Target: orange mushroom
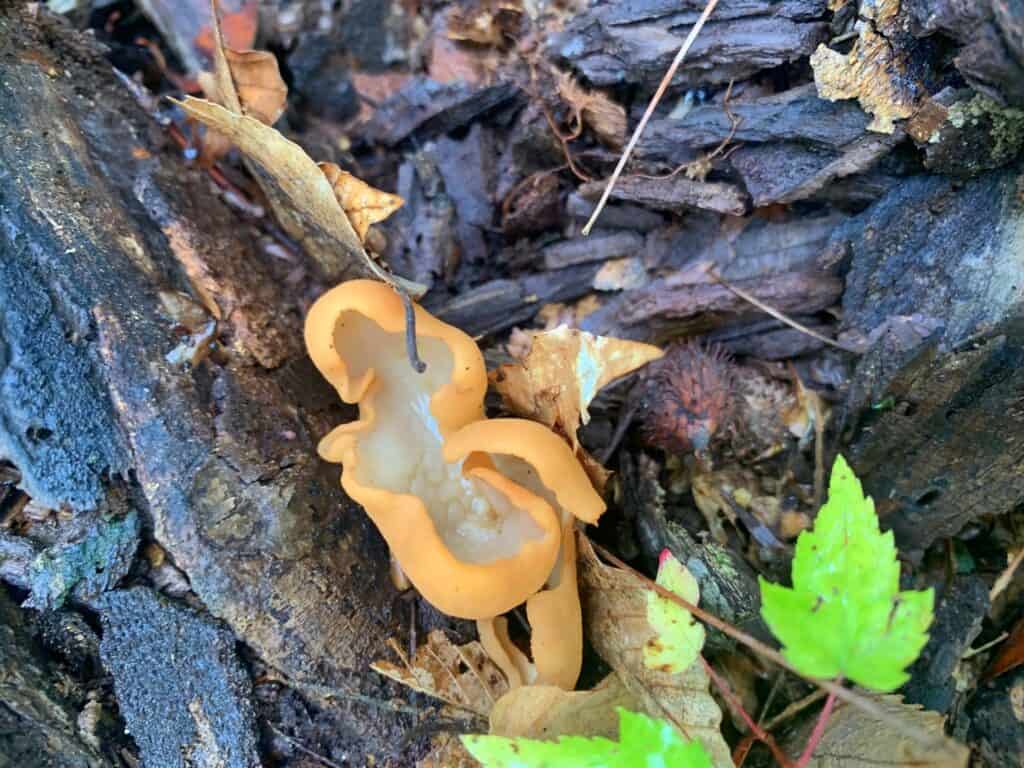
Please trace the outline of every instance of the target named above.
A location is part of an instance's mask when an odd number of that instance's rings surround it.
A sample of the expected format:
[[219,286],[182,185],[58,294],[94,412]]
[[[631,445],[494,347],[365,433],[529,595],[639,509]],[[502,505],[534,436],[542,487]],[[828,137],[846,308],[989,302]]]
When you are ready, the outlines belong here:
[[[478,620],[482,642],[514,684],[536,682],[572,687],[580,671],[582,635],[575,571],[574,518],[595,523],[605,507],[569,446],[545,426],[522,419],[485,419],[483,401],[488,383],[482,356],[472,338],[415,307],[418,349],[428,368],[418,375],[408,363],[404,341],[405,319],[402,300],[389,286],[375,281],[357,280],[343,283],[322,296],[309,311],[305,328],[306,344],[313,362],[346,402],[359,404],[359,419],[333,429],[317,448],[324,459],[343,464],[342,485],[349,496],[362,505],[382,534],[403,572],[429,602],[449,615]],[[533,665],[511,643],[500,615],[524,601],[532,628]]]

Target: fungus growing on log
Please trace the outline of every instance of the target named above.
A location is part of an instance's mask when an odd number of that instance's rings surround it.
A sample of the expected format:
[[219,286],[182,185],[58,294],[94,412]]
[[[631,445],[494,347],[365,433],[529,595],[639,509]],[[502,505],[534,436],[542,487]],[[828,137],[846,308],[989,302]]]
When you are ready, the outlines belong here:
[[[304,331],[311,359],[345,402],[359,404],[359,419],[333,429],[318,445],[323,459],[343,465],[342,486],[367,511],[410,581],[431,604],[449,615],[477,620],[484,646],[514,684],[536,682],[572,687],[580,670],[582,633],[575,575],[574,518],[595,523],[605,506],[567,443],[544,426],[524,419],[486,419],[483,404],[487,381],[483,358],[472,338],[415,307],[418,350],[428,367],[420,374],[410,367],[405,346],[405,313],[401,297],[387,284],[353,279],[324,294],[310,309]],[[501,614],[524,602],[533,631],[533,665],[510,643]]]

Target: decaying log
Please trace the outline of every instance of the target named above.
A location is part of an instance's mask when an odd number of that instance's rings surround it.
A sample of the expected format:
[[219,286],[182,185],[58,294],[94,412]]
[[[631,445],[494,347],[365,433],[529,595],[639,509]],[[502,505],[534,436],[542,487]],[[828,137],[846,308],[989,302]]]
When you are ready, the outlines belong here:
[[[385,546],[365,516],[338,488],[338,471],[315,458],[315,440],[346,415],[301,353],[301,299],[318,288],[302,284],[286,289],[273,261],[260,252],[199,170],[190,170],[162,145],[160,128],[139,109],[92,42],[41,16],[35,22],[17,7],[0,15],[0,385],[0,451],[17,465],[28,493],[52,506],[84,511],[100,506],[118,476],[132,486],[150,531],[188,577],[197,596],[266,662],[294,679],[359,687],[368,677],[354,672],[386,652],[384,642],[403,625],[407,613],[396,614]],[[185,360],[173,354],[190,331],[168,308],[167,296],[182,298],[217,327],[212,351]],[[363,733],[370,751],[383,751],[378,732]]]
[[601,265],[581,264],[558,270],[521,276],[514,280],[508,279],[493,280],[454,298],[445,300],[437,296],[428,296],[423,304],[442,319],[475,336],[492,334],[529,321],[544,303],[571,301],[590,291],[592,282]]
[[[724,285],[708,282],[673,284],[670,277],[653,281],[643,288],[622,292],[582,319],[580,326],[589,332],[626,338],[663,341],[677,335],[695,335],[712,329],[728,322],[733,323],[763,317],[762,313]],[[792,273],[763,280],[737,281],[733,284],[782,312],[817,312],[835,304],[842,294],[842,281],[835,277],[812,273]]]
[[120,711],[139,748],[146,766],[221,766],[225,768],[253,768],[260,765],[250,679],[237,654],[234,636],[226,628],[191,609],[163,599],[145,586],[111,592],[102,599],[103,634],[100,648],[104,665],[113,677]]
[[413,135],[420,140],[437,136],[467,125],[476,118],[494,109],[510,104],[520,95],[519,89],[511,82],[479,87],[463,83],[442,84],[424,77],[412,79],[397,93],[377,108],[364,132],[378,143],[388,146],[396,145]]
[[[604,86],[628,83],[640,83],[652,88],[661,78],[706,3],[702,0],[643,0],[625,3],[614,0],[601,0],[575,16],[564,31],[555,37],[548,49],[551,55],[568,63],[595,84]],[[810,54],[827,37],[826,0],[783,0],[771,3],[744,0],[721,4],[696,40],[674,82],[683,84],[726,83]]]
[[830,101],[819,98],[815,85],[811,83],[774,94],[752,98],[733,98],[727,105],[712,103],[693,107],[681,118],[664,117],[651,120],[635,151],[636,157],[677,165],[692,159],[685,151],[715,147],[727,139],[740,143],[793,142],[839,148],[863,136],[870,119],[853,100]]
[[826,257],[851,263],[844,300],[844,322],[851,335],[863,338],[870,348],[859,362],[845,407],[852,464],[877,502],[884,525],[895,530],[901,548],[918,553],[937,539],[953,535],[977,516],[1005,514],[1024,501],[1024,475],[1021,471],[1024,429],[1024,219],[1017,167],[981,176],[959,187],[949,180],[934,176],[909,178],[874,205],[837,229]]
[[7,768],[104,768],[112,763],[82,738],[77,721],[79,714],[61,691],[68,681],[46,663],[42,654],[34,651],[34,644],[20,612],[0,587],[0,709],[0,766]]
[[[729,183],[692,180],[681,174],[661,177],[629,176],[620,178],[611,192],[611,199],[637,204],[656,210],[681,213],[694,208],[737,216],[745,214],[749,205],[747,195],[737,186]],[[586,182],[577,191],[584,199],[597,200],[601,195],[608,181]]]
[[1024,106],[1024,7],[1018,2],[998,0],[979,0],[975,2],[963,2],[956,0],[904,0],[903,9],[912,23],[912,31],[917,35],[929,35],[939,30],[964,44],[955,60],[956,66],[974,88],[995,98],[1019,107]]

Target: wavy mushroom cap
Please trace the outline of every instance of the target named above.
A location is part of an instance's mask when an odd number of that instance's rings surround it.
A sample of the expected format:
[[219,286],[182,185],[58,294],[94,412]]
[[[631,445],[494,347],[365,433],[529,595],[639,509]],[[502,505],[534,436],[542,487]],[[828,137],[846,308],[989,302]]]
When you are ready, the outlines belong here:
[[408,362],[405,345],[405,318],[402,300],[388,285],[363,279],[342,284],[321,297],[310,310],[306,324],[306,344],[313,361],[346,402],[359,403],[359,420],[337,427],[320,442],[319,451],[325,460],[343,463],[342,484],[349,496],[361,503],[386,540],[403,571],[428,601],[449,615],[477,619],[491,618],[512,608],[543,588],[558,563],[565,523],[574,514],[595,521],[604,506],[566,443],[542,426],[519,419],[484,420],[483,400],[487,382],[482,355],[471,338],[416,307],[417,344],[428,369],[417,375]]

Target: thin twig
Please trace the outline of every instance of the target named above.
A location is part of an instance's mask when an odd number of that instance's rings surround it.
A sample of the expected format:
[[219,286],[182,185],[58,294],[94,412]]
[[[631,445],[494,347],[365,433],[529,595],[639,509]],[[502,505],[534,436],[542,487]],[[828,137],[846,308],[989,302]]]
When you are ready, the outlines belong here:
[[878,720],[888,722],[891,727],[924,746],[936,746],[942,743],[892,717],[889,713],[873,701],[830,680],[808,678],[793,666],[782,654],[748,634],[670,591],[625,563],[599,544],[590,540],[594,550],[610,563],[630,574],[659,595],[686,609],[696,618],[722,632],[766,659],[821,688],[845,702],[854,706]]
[[628,428],[633,421],[642,404],[639,397],[635,401],[620,409],[619,419],[614,432],[610,440],[598,458],[599,464],[606,465],[612,457],[625,435]]
[[414,306],[411,298],[405,291],[395,288],[402,300],[405,312],[405,343],[407,355],[411,366],[418,373],[422,374],[427,368],[426,364],[419,358],[417,347],[416,324]]
[[719,0],[708,0],[704,10],[690,31],[665,74],[632,135],[609,180],[595,209],[587,223],[582,230],[582,235],[588,235],[608,200],[612,190],[656,108],[696,38],[699,34]]
[[960,658],[961,662],[986,651],[1004,641],[1009,635],[1008,631],[1003,631],[999,636],[977,648],[969,648]]
[[796,768],[806,768],[813,756],[814,752],[824,735],[828,720],[833,710],[836,701],[836,697],[834,693],[830,693],[826,701],[804,750],[796,764]]
[[294,748],[328,768],[342,768],[341,765],[309,749],[293,738],[284,733],[274,725],[268,722],[270,729],[287,742]]
[[862,354],[859,350],[827,337],[803,325],[770,306],[743,290],[726,281],[713,270],[713,266],[709,265],[705,271],[713,280],[749,303],[780,321],[828,345],[853,354]]
[[1006,568],[996,580],[990,591],[990,603],[994,601],[1009,585],[1017,569],[1024,560],[1024,547],[1021,547]]
[[819,689],[799,700],[790,704],[784,709],[765,723],[764,727],[769,731],[773,730],[783,722],[791,718],[827,695],[826,691]]

